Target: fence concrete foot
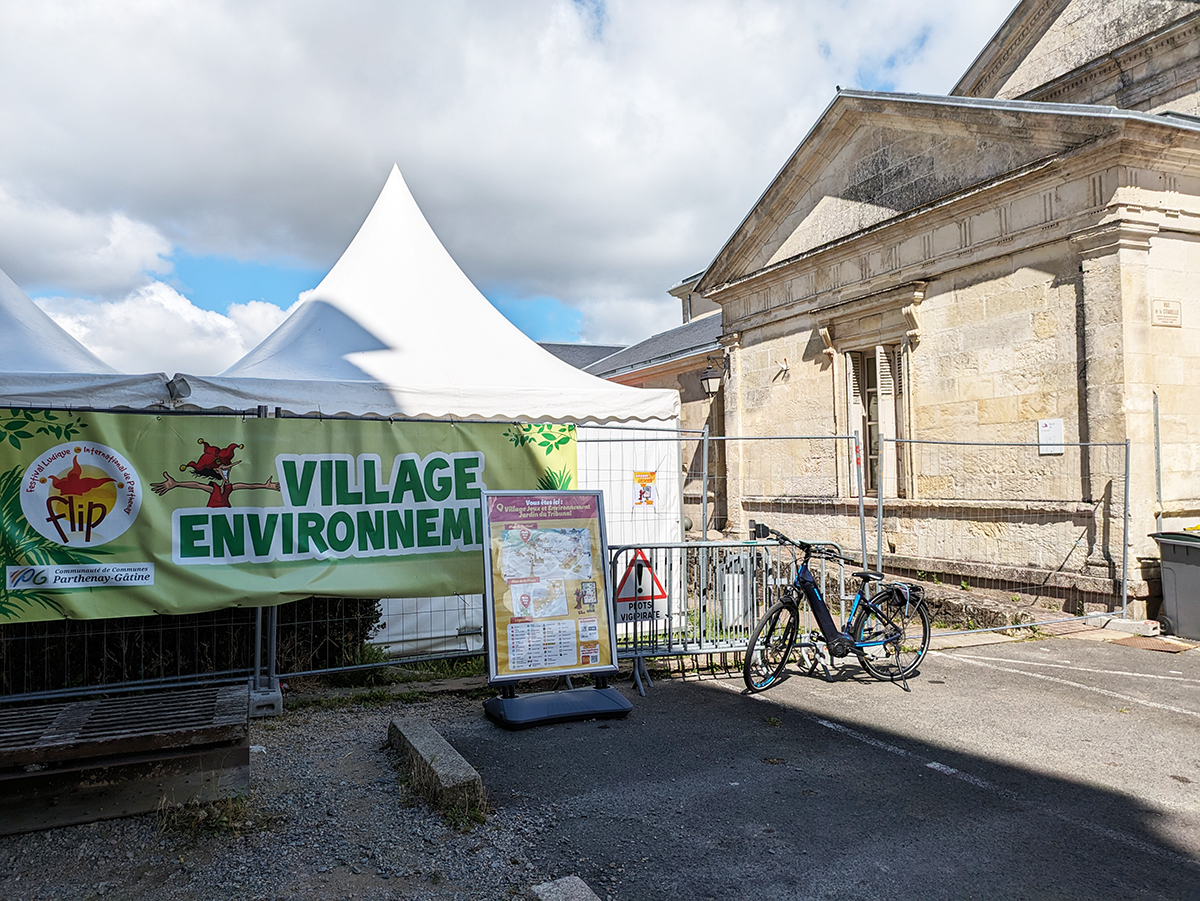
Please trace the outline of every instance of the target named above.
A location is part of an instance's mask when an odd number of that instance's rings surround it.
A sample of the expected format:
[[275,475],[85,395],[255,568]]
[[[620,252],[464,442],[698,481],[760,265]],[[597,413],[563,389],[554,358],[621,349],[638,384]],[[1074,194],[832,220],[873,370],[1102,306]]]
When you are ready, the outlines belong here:
[[251,687],[249,695],[249,717],[253,719],[280,716],[283,712],[283,702],[281,688],[277,685],[273,688],[257,689]]

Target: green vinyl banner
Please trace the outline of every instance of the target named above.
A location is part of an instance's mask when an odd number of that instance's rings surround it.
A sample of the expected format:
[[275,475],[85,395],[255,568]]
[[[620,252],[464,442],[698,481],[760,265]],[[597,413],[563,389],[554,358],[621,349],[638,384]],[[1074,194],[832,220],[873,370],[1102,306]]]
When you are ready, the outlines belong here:
[[482,490],[576,488],[575,427],[565,425],[326,419],[287,419],[2,410],[0,414],[0,543],[5,577],[0,599],[0,623],[196,612],[240,605],[268,605],[313,595],[369,598],[437,596],[483,591]]

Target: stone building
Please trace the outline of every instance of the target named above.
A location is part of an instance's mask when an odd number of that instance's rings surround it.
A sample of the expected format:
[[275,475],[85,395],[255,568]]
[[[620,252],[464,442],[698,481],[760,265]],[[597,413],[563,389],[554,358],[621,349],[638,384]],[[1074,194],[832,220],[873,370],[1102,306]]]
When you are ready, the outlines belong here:
[[[884,508],[882,545],[889,569],[932,573],[1112,601],[1122,582],[1124,493],[1129,492],[1128,576],[1131,599],[1147,599],[1154,590],[1156,548],[1148,533],[1200,521],[1200,117],[1200,4],[1183,0],[1022,0],[947,97],[841,90],[691,290],[719,306],[729,369],[723,394],[725,428],[729,435],[859,434],[866,437],[865,495]],[[848,441],[822,447],[779,444],[752,453],[729,445],[727,513],[732,526],[773,518],[802,534],[857,544],[857,488]],[[791,483],[755,478],[762,469],[796,471]],[[829,489],[805,491],[805,476]],[[1125,441],[1130,447],[1129,479],[1125,478]]]

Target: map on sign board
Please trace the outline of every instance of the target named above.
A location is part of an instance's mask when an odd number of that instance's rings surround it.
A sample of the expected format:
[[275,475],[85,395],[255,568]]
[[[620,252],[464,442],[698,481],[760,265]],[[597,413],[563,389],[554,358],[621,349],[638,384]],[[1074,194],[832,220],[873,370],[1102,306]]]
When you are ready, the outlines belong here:
[[592,567],[591,552],[591,534],[588,529],[570,528],[557,529],[535,528],[510,528],[501,534],[501,555],[503,578],[509,582],[518,579],[535,578],[541,581],[577,579],[590,575]]
[[565,583],[560,579],[546,582],[513,583],[513,589],[510,596],[513,615],[519,617],[555,617],[567,615],[567,601]]

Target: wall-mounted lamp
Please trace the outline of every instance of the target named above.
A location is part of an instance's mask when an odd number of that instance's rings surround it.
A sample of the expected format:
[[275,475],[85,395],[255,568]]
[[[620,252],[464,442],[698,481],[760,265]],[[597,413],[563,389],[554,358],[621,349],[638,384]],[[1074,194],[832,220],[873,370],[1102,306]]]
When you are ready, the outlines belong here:
[[721,362],[718,358],[708,357],[709,366],[700,376],[701,384],[707,396],[711,397],[717,394],[720,389],[724,373],[724,368],[717,368],[714,364],[714,360]]

